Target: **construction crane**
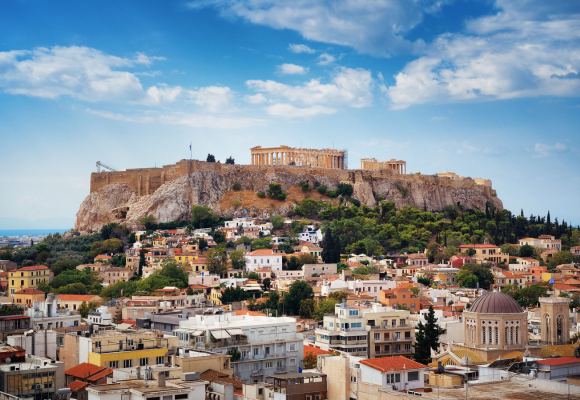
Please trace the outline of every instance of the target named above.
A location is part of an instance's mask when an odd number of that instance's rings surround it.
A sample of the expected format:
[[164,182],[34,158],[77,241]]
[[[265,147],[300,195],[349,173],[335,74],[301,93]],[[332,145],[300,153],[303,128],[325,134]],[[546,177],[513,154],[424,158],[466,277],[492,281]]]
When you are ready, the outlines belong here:
[[101,167],[110,171],[114,171],[113,172],[117,171],[117,170],[100,162],[101,161],[97,161],[96,163],[97,169],[97,173],[100,173],[101,171]]

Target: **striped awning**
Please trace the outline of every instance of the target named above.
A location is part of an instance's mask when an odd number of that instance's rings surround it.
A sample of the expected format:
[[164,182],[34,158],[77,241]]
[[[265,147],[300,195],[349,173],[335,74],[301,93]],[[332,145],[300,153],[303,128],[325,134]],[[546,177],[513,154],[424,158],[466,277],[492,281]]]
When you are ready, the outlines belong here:
[[219,339],[227,339],[232,337],[224,330],[212,330],[211,333],[214,338]]

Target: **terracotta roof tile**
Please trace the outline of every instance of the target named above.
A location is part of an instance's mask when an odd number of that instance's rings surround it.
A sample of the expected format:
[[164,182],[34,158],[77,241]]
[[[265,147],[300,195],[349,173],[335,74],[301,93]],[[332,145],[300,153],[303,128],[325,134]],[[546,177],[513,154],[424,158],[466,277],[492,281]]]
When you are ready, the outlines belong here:
[[89,385],[89,383],[78,380],[75,380],[68,386],[67,387],[72,390],[71,391],[75,392],[80,390],[84,388]]
[[580,358],[568,357],[561,357],[559,358],[549,359],[538,361],[537,360],[537,364],[544,365],[548,365],[552,366],[569,364],[576,363],[580,363]]
[[395,371],[406,370],[410,370],[423,368],[427,368],[427,366],[414,361],[402,356],[395,356],[395,357],[372,359],[361,360],[360,363],[382,372]]
[[332,354],[332,352],[328,351],[312,346],[307,345],[303,345],[303,353],[305,358],[308,352],[309,353],[313,353],[315,356],[320,355],[328,354]]
[[69,375],[83,379],[100,372],[106,369],[105,367],[99,366],[92,364],[84,362],[76,366],[65,371],[65,375]]
[[46,293],[37,289],[31,288],[26,288],[14,293],[15,294],[44,294]]

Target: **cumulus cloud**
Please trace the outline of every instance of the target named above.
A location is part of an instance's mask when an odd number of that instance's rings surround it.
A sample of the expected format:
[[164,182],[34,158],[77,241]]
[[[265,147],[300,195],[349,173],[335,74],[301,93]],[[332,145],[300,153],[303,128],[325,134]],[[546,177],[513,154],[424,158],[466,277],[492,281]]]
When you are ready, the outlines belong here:
[[540,143],[536,143],[533,150],[535,154],[534,155],[535,158],[542,158],[547,157],[555,153],[563,152],[567,150],[566,146],[560,143],[556,143],[552,145]]
[[174,125],[181,125],[199,128],[232,129],[241,129],[266,124],[266,120],[246,117],[221,117],[205,114],[178,112],[154,112],[129,115],[100,110],[94,110],[89,108],[85,110],[91,114],[104,118],[121,121],[140,123],[160,123]]
[[292,106],[294,105],[288,104],[279,103],[265,108],[269,115],[293,118],[299,118],[310,117],[321,114],[333,114],[337,112],[337,110],[333,108],[319,105],[309,107],[299,108]]
[[262,93],[274,100],[295,103],[304,106],[322,105],[333,106],[345,106],[357,108],[366,107],[372,104],[373,96],[372,90],[374,81],[369,70],[340,67],[334,71],[330,83],[321,83],[321,79],[313,79],[299,86],[288,85],[273,81],[253,80],[246,81],[246,85],[258,93]]
[[248,95],[244,96],[244,100],[249,103],[254,104],[259,104],[267,102],[267,100],[265,96],[261,93],[259,93],[255,95]]
[[290,52],[299,54],[300,53],[305,53],[312,54],[316,52],[317,51],[303,44],[289,44],[288,49]]
[[580,67],[580,3],[560,2],[549,3],[530,0],[497,0],[496,5],[499,10],[496,14],[469,21],[465,32],[454,34],[446,34],[439,37],[429,46],[425,55],[407,64],[403,70],[395,76],[395,85],[385,89],[394,109],[409,107],[414,104],[474,101],[484,101],[536,96],[577,96],[580,89],[580,81],[577,77]]
[[330,54],[324,53],[318,57],[318,61],[317,64],[321,66],[325,66],[334,63],[336,60],[336,58]]
[[425,0],[417,1],[395,0],[375,0],[371,1],[349,0],[338,1],[318,0],[198,0],[188,3],[190,8],[215,7],[225,18],[238,17],[255,24],[263,25],[278,29],[289,29],[299,32],[305,39],[328,43],[349,46],[361,53],[383,56],[394,54],[421,51],[424,46],[423,41],[408,41],[403,36],[421,22],[425,14],[436,13],[447,0]]
[[55,46],[51,48],[40,47],[30,51],[16,51],[0,52],[0,86],[7,93],[52,99],[67,96],[90,102],[99,102],[104,101],[157,106],[175,103],[176,101],[191,102],[210,112],[216,112],[230,106],[234,95],[229,88],[214,86],[192,89],[162,84],[144,89],[137,75],[156,76],[158,71],[140,72],[131,72],[123,70],[141,65],[150,66],[155,60],[164,60],[163,57],[148,56],[138,52],[134,58],[124,58],[113,56],[91,48],[74,46],[68,47]]
[[309,68],[294,64],[293,64],[286,63],[281,65],[277,66],[277,72],[282,75],[301,75],[306,74],[309,70]]

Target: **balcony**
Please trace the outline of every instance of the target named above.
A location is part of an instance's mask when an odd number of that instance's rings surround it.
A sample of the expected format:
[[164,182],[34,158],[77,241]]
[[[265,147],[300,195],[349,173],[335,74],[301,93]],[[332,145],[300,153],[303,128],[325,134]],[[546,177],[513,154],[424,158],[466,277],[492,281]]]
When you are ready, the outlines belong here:
[[415,338],[411,337],[398,337],[386,338],[382,337],[379,339],[374,339],[374,343],[387,342],[400,342],[411,341]]
[[262,369],[258,369],[260,370],[252,370],[250,373],[251,376],[255,376],[264,375],[264,373]]
[[376,356],[381,355],[395,355],[408,353],[412,353],[412,349],[408,350],[401,349],[397,350],[396,349],[394,350],[388,350],[376,351],[374,352]]
[[276,367],[276,373],[287,372],[287,368],[284,366],[280,366],[282,367]]

